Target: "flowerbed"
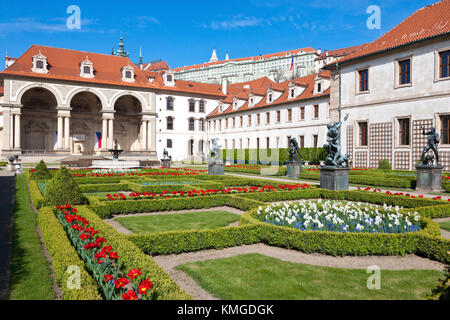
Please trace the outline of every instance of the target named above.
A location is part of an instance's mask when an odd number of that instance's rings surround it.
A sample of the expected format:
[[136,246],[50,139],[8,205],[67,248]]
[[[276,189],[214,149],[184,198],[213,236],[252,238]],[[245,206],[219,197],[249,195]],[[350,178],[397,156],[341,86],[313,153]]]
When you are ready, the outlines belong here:
[[[417,196],[409,194],[410,193],[396,192],[394,193],[390,191],[387,191],[383,193],[389,196],[403,196],[408,197],[413,199],[418,198],[419,198],[421,199],[425,197],[423,195],[419,195]],[[378,188],[373,189],[369,187],[363,189],[360,187],[356,188],[360,191],[370,191],[375,193],[380,192],[384,192],[380,189],[376,189]],[[437,196],[432,198],[434,200],[442,200],[442,198],[441,196]],[[450,202],[450,199],[447,200]]]
[[187,196],[188,197],[212,195],[223,194],[231,194],[263,192],[284,191],[296,190],[303,189],[307,189],[311,187],[311,186],[307,184],[303,184],[289,185],[280,185],[276,186],[276,187],[272,185],[260,187],[255,186],[243,187],[232,187],[224,189],[203,189],[197,190],[195,189],[187,191],[165,191],[161,193],[151,193],[147,192],[141,193],[139,192],[131,193],[127,196],[121,193],[119,194],[107,194],[106,196],[109,201],[122,200],[135,200],[144,199],[161,198],[170,199],[170,198]]
[[100,236],[96,236],[99,232],[91,227],[89,221],[77,214],[77,210],[69,205],[65,206],[57,206],[56,216],[64,228],[68,236],[80,257],[86,262],[86,266],[93,275],[107,300],[148,300],[152,298],[151,290],[154,284],[148,279],[142,279],[140,269],[131,269],[125,276],[120,269],[119,256],[110,245],[106,246],[107,240]]
[[421,229],[419,222],[420,218],[417,212],[404,214],[399,212],[400,208],[385,205],[381,207],[368,204],[334,201],[330,200],[326,201],[307,201],[303,200],[297,203],[278,205],[273,204],[265,208],[259,207],[257,213],[257,218],[263,222],[279,226],[286,226],[304,231],[308,230],[315,231],[354,232],[383,233],[401,233],[416,232]]

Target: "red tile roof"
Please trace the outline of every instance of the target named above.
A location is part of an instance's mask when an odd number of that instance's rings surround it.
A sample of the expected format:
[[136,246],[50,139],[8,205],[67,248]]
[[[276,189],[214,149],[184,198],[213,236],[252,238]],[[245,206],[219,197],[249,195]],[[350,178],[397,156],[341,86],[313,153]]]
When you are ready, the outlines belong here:
[[[229,104],[233,102],[234,97],[247,101],[238,109],[234,111],[232,105],[228,106],[223,112],[219,112],[219,106],[211,113],[206,117],[211,118],[224,115],[239,113],[257,108],[280,105],[279,104],[296,102],[308,99],[328,96],[330,92],[330,88],[319,94],[314,94],[314,87],[316,74],[305,77],[296,79],[293,82],[298,85],[306,87],[303,93],[296,98],[292,99],[288,99],[289,93],[289,85],[292,81],[287,81],[280,83],[276,83],[265,77],[246,84],[251,88],[245,88],[241,85],[238,89],[238,84],[232,85],[228,95],[225,99],[221,100],[222,103]],[[264,95],[260,102],[253,106],[249,106],[248,99],[249,93],[254,91],[255,89],[264,90]],[[276,88],[282,92],[281,96],[271,103],[267,103],[266,94],[269,87]],[[321,77],[328,78],[330,77],[330,71],[325,71],[319,74]],[[261,87],[253,88],[252,83]]]
[[362,44],[364,45],[359,45],[340,49],[325,51],[320,54],[315,60],[320,60],[325,59],[328,57],[332,57],[337,58],[346,56],[354,53],[360,50],[366,46],[368,44]]
[[[93,83],[117,85],[131,87],[157,89],[182,92],[205,95],[211,95],[221,98],[226,97],[222,93],[221,86],[216,85],[176,80],[176,87],[164,86],[161,75],[163,71],[143,71],[132,63],[128,58],[87,52],[33,45],[12,65],[0,73],[0,75],[12,75],[38,78],[62,80]],[[32,72],[32,57],[40,53],[47,58],[49,73],[45,74],[36,73]],[[95,78],[92,79],[80,77],[80,63],[87,58],[94,64]],[[122,76],[121,69],[128,65],[133,66],[135,73],[135,82],[131,83],[122,81]],[[148,78],[156,79],[151,83]]]
[[[341,63],[352,61],[366,56],[407,45],[420,41],[430,39],[436,37],[450,34],[450,0],[443,0],[422,8],[417,11],[391,30],[373,42],[368,44],[360,50],[340,60]],[[327,66],[332,67],[332,65]]]
[[0,86],[0,96],[3,96],[4,94],[4,87],[2,86]]
[[166,61],[160,61],[162,62],[152,63],[143,64],[142,66],[142,70],[145,71],[153,71],[168,70],[170,69]]
[[[128,58],[87,52],[34,45],[29,49],[12,65],[1,72],[0,75],[15,75],[42,78],[64,80],[94,83],[110,84],[114,85],[138,87],[152,87],[142,71],[133,64]],[[33,56],[40,53],[47,58],[49,73],[45,74],[35,73],[31,71],[32,67]],[[92,79],[80,77],[80,63],[87,58],[94,64],[95,78]],[[133,66],[135,74],[135,83],[130,83],[122,81],[122,68],[128,65]]]
[[295,55],[300,52],[303,51],[308,53],[313,52],[317,52],[313,48],[309,47],[307,48],[297,49],[286,51],[275,53],[265,55],[233,59],[214,62],[208,62],[200,64],[189,66],[181,67],[173,69],[176,72],[181,72],[181,70],[187,71],[194,69],[200,69],[203,67],[209,67],[215,65],[223,64],[228,62],[253,61],[259,61],[261,57],[265,60],[269,59],[273,57],[284,57],[288,53]]

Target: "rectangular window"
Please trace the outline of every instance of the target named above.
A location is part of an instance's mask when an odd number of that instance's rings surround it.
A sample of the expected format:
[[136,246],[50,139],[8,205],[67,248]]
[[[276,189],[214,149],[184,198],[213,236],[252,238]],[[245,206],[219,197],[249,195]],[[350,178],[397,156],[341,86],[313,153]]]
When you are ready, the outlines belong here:
[[91,68],[89,66],[85,66],[84,69],[84,74],[90,74],[91,72]]
[[172,148],[172,139],[167,139],[167,142],[166,147],[168,148]]
[[291,122],[292,120],[292,109],[288,109],[287,112],[287,119],[288,117],[287,121]]
[[281,111],[277,111],[277,123],[280,123],[281,119]]
[[270,112],[267,112],[266,115],[266,124],[270,124]]
[[290,146],[290,142],[291,136],[287,136],[287,145],[286,145],[288,149]]
[[270,139],[268,136],[266,139],[266,144],[268,150],[270,147]]
[[401,85],[410,84],[411,82],[411,60],[409,59],[405,59],[407,60],[400,61],[398,62],[399,70],[399,84]]
[[318,147],[318,135],[313,135],[313,147],[316,148]]
[[368,69],[364,69],[366,70],[360,70],[359,73],[359,92],[364,92],[368,91]]
[[252,124],[252,116],[250,115],[248,115],[248,126],[251,126]]
[[305,107],[300,107],[300,120],[305,120]]
[[300,148],[304,148],[305,146],[305,142],[304,144],[305,140],[303,135],[299,137],[299,146]]
[[199,111],[200,113],[204,113],[205,111],[205,101],[201,100],[199,103]]
[[190,100],[189,103],[189,112],[195,112],[195,102],[194,100]]
[[444,144],[450,144],[450,115],[443,115],[445,116],[441,116],[441,143]]
[[232,127],[235,128],[236,126],[236,120],[234,117],[232,120]]
[[225,119],[225,129],[228,129],[228,119],[229,118]]
[[174,101],[172,97],[168,97],[167,100],[167,110],[173,110],[173,103]]
[[448,50],[439,53],[440,59],[440,78],[445,78],[450,77],[450,50]]
[[409,118],[403,118],[405,119],[400,119],[398,120],[399,126],[399,144],[402,145],[409,145],[410,143],[410,122]]
[[243,116],[240,116],[240,127],[243,127]]
[[257,114],[257,125],[260,125],[260,114]]
[[222,127],[222,120],[219,120],[218,127],[219,131],[221,131]]
[[257,149],[261,148],[260,147],[260,138],[257,138],[256,140],[257,144],[256,142],[257,146]]
[[362,146],[367,146],[368,144],[368,123],[366,122],[359,122],[359,145]]
[[319,105],[314,105],[314,119],[318,119],[319,117]]

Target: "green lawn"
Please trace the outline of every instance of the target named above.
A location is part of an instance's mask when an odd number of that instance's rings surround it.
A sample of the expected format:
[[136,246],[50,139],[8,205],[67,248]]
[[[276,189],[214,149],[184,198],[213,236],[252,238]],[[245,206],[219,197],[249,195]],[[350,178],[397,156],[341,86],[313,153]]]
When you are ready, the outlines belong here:
[[367,285],[367,280],[370,275],[364,270],[334,268],[292,263],[258,254],[245,254],[222,259],[201,261],[178,266],[177,269],[185,272],[193,278],[206,290],[217,297],[224,299],[241,300],[309,300],[317,299],[340,300],[368,300],[385,299],[392,300],[425,299],[437,285],[439,277],[443,276],[442,272],[429,270],[385,271],[381,270],[381,290],[368,290]]
[[17,176],[16,191],[16,196],[14,217],[11,268],[11,275],[10,300],[50,300],[55,299],[55,294],[52,287],[53,283],[50,273],[49,263],[44,256],[42,249],[41,243],[36,230],[37,226],[37,218],[30,205],[30,201],[26,181],[24,175]]
[[204,212],[192,212],[177,214],[158,215],[116,218],[116,219],[122,226],[135,233],[148,233],[185,230],[193,230],[212,229],[226,226],[239,220],[239,216],[225,211],[208,211]]
[[447,222],[440,222],[439,224],[440,228],[450,232],[450,221],[445,221]]

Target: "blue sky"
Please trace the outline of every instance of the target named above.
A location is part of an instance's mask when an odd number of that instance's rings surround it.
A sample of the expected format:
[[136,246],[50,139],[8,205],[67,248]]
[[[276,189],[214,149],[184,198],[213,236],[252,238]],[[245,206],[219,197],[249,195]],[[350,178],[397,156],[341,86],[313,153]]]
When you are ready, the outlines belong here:
[[[284,0],[222,0],[165,1],[145,0],[110,1],[96,0],[62,0],[20,1],[2,0],[2,9],[0,13],[0,56],[4,55],[8,50],[9,56],[18,57],[33,44],[37,44],[100,53],[110,54],[113,47],[117,49],[120,32],[124,32],[125,45],[136,63],[141,45],[145,61],[160,59],[166,60],[172,68],[208,61],[214,47],[220,59],[224,59],[227,50],[231,58],[250,56],[306,47],[335,49],[373,41],[399,23],[419,8],[437,2],[430,0],[324,0],[320,1]],[[66,26],[66,21],[69,16],[66,12],[69,5],[77,5],[81,10],[81,30],[69,30]],[[369,29],[365,24],[370,15],[366,12],[369,5],[378,5],[381,10],[381,29]]]

